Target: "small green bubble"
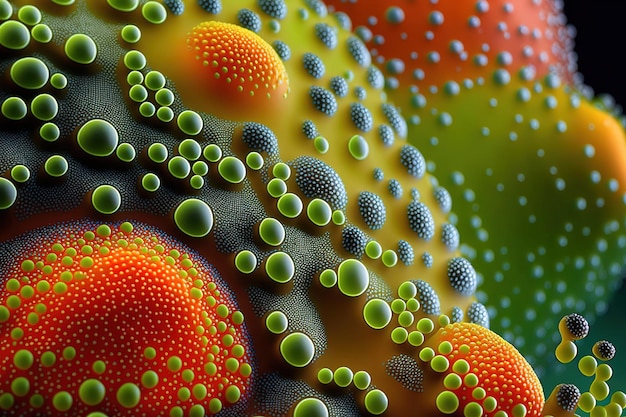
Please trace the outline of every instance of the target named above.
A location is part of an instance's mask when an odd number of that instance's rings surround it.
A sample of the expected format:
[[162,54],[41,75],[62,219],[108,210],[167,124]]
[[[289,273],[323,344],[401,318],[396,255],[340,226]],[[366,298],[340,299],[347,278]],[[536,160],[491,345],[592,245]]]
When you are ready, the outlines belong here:
[[291,257],[286,252],[274,252],[266,259],[265,266],[265,270],[268,276],[275,282],[283,284],[289,282],[293,277],[295,273],[295,265]]
[[287,186],[285,182],[281,179],[277,178],[273,178],[268,182],[267,187],[268,194],[273,197],[276,198],[283,196],[287,191]]
[[290,178],[291,174],[291,168],[287,164],[280,162],[276,164],[275,164],[272,170],[273,175],[277,178],[279,178],[285,181],[286,181]]
[[127,52],[124,56],[123,61],[126,67],[131,70],[142,70],[146,65],[146,59],[144,55],[140,52],[136,50],[132,50]]
[[132,101],[139,103],[144,102],[148,97],[148,91],[143,85],[137,84],[130,86],[129,92],[129,96]]
[[31,113],[38,119],[42,121],[48,121],[52,119],[57,116],[58,110],[58,104],[55,98],[49,94],[44,93],[38,95],[32,100],[31,105]]
[[166,88],[160,88],[155,94],[155,99],[157,103],[161,106],[165,106],[166,107],[172,105],[174,101],[175,97],[172,91]]
[[179,114],[177,120],[177,124],[180,130],[184,133],[188,135],[198,135],[201,131],[203,127],[203,121],[200,115],[193,111],[189,110],[185,110]]
[[[195,161],[201,157],[202,153],[202,148],[196,140],[187,138],[183,140],[178,147],[178,151],[182,157],[190,161]],[[203,173],[198,175],[204,175]]]
[[34,26],[31,30],[31,35],[37,42],[42,43],[48,43],[52,40],[53,34],[51,29],[48,25],[40,23]]
[[183,179],[187,177],[191,171],[191,166],[187,160],[181,156],[175,156],[169,160],[167,165],[169,171],[172,176],[178,179]]
[[257,264],[257,259],[253,252],[247,250],[243,250],[238,253],[235,257],[235,265],[237,269],[241,272],[245,274],[249,274],[253,272],[256,268]]
[[246,175],[246,170],[245,166],[243,162],[237,158],[232,156],[227,156],[220,161],[218,165],[218,171],[222,177],[227,181],[231,183],[236,184],[241,183],[245,179]]
[[349,151],[353,158],[358,160],[362,160],[366,158],[369,154],[369,146],[367,142],[363,136],[359,135],[355,135],[348,141],[348,147]]
[[299,368],[307,366],[313,359],[315,352],[315,348],[312,340],[306,334],[298,332],[288,334],[281,342],[279,350],[286,362],[291,365]]
[[153,173],[147,173],[142,177],[141,182],[142,186],[146,191],[150,192],[154,192],[158,190],[160,186],[160,180],[158,176]]
[[31,37],[28,28],[21,22],[14,20],[8,20],[0,24],[0,45],[8,49],[19,50],[26,48],[30,42]]
[[137,43],[141,38],[141,30],[135,25],[130,24],[123,27],[120,34],[123,40],[128,43]]
[[259,225],[259,235],[263,241],[269,245],[273,246],[277,246],[281,245],[285,237],[285,230],[282,224],[277,220],[273,218],[264,218]]
[[97,47],[92,38],[87,35],[78,33],[69,37],[65,43],[64,49],[68,58],[77,63],[85,65],[93,63],[97,56]]
[[60,177],[64,176],[67,172],[69,167],[67,160],[63,156],[59,155],[53,155],[46,160],[44,164],[44,169],[46,173],[52,177]]
[[10,120],[20,120],[26,117],[28,109],[26,103],[19,97],[14,96],[8,98],[4,100],[0,109],[1,112],[4,117]]
[[0,176],[0,210],[8,209],[10,207],[14,204],[17,198],[17,190],[14,184],[9,180]]
[[365,407],[368,412],[374,415],[381,415],[387,410],[388,406],[388,399],[384,392],[378,389],[373,389],[366,394],[364,401]]
[[150,0],[143,4],[141,12],[143,17],[149,22],[153,24],[161,24],[166,20],[167,16],[167,11],[165,7],[160,3],[154,0]]
[[266,328],[272,333],[276,334],[280,334],[286,331],[288,327],[288,320],[286,316],[283,312],[279,311],[272,311],[267,317],[265,322],[266,324]]
[[116,188],[110,185],[100,185],[93,191],[91,201],[94,209],[103,214],[112,214],[118,211],[121,205],[121,194]]
[[161,143],[152,143],[148,148],[147,152],[148,156],[153,162],[158,163],[162,163],[167,159],[168,155],[168,151],[166,147]]
[[322,271],[319,278],[321,285],[325,287],[326,288],[330,288],[334,287],[337,283],[337,276],[336,272],[331,269],[327,269],[323,271]]
[[102,119],[91,119],[81,126],[77,134],[77,142],[81,149],[90,155],[94,156],[103,157],[111,155],[115,150],[118,145],[119,137],[117,130],[110,122]]
[[325,201],[319,198],[315,198],[308,204],[307,209],[307,216],[311,222],[318,226],[325,226],[330,223],[332,215],[332,210],[329,204]]
[[50,76],[50,84],[56,89],[60,90],[64,89],[67,85],[67,77],[64,75],[60,73],[55,73]]
[[303,209],[303,204],[300,198],[296,194],[292,193],[285,193],[279,197],[277,203],[277,207],[280,213],[284,216],[288,218],[295,218],[299,216]]
[[132,162],[136,156],[136,152],[134,146],[129,143],[121,143],[116,150],[116,156],[123,162]]
[[49,122],[43,124],[40,128],[39,133],[42,139],[48,142],[53,142],[59,139],[60,135],[60,129],[55,123]]
[[256,171],[260,170],[263,166],[264,164],[264,160],[261,154],[257,152],[250,152],[246,157],[246,163],[251,169]]
[[176,209],[174,213],[174,220],[179,229],[186,234],[192,237],[205,237],[211,230],[214,222],[212,209],[204,202],[195,198],[191,198],[181,202]]
[[125,12],[129,12],[134,10],[138,7],[139,3],[139,0],[107,0],[107,3],[112,7],[117,10]]

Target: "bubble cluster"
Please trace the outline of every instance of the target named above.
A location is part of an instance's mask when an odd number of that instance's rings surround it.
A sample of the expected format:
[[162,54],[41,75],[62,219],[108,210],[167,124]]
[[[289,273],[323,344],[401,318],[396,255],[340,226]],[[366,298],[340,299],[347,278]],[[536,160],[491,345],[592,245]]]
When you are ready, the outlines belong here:
[[[490,305],[496,293],[484,288],[486,277],[473,262],[507,253],[508,247],[493,246],[491,256],[466,243],[466,234],[491,244],[482,190],[465,171],[434,177],[445,164],[428,152],[443,141],[449,129],[464,128],[469,118],[486,125],[461,131],[460,139],[479,131],[486,142],[497,129],[483,121],[480,96],[474,96],[473,119],[447,105],[484,86],[506,92],[518,85],[514,54],[498,54],[499,77],[448,81],[440,88],[419,83],[426,76],[398,57],[380,58],[386,38],[317,0],[166,1],[108,0],[99,5],[63,0],[48,4],[0,0],[0,65],[6,75],[1,79],[0,178],[0,289],[0,384],[0,415],[169,415],[173,417],[214,415],[319,416],[403,415],[417,406],[426,416],[450,412],[487,416],[500,406],[509,416],[536,415],[542,406],[533,388],[525,396],[515,389],[531,378],[532,370],[501,368],[519,362],[516,351],[502,349],[502,366],[488,375],[481,373],[501,344],[486,328],[492,323],[520,322]],[[603,403],[611,417],[624,400],[608,398],[609,367],[603,362],[615,355],[610,343],[602,340],[580,366],[591,380],[581,389],[580,410],[592,410],[591,398]],[[550,77],[521,96],[542,96],[543,109],[555,111],[564,103],[559,80]],[[525,254],[537,281],[560,292],[568,286],[547,278],[551,271],[539,262],[546,253],[540,249]],[[412,60],[436,64],[471,47],[460,38],[444,51],[419,52]],[[386,9],[383,19],[399,28],[425,14],[411,16],[399,5]],[[425,22],[435,40],[451,20],[442,9]],[[400,90],[403,75],[411,76],[411,103],[387,100]],[[441,336],[472,327],[459,347]],[[478,345],[476,358],[455,365],[452,357]],[[538,132],[547,120],[524,119],[525,114],[514,121]],[[601,148],[595,144],[581,148],[585,158],[593,158]],[[547,345],[549,341],[519,337],[519,345]],[[530,204],[531,194],[513,196],[520,207]],[[507,287],[501,306],[522,290]],[[472,159],[462,146],[450,160]],[[595,203],[581,196],[576,205],[583,211]],[[511,392],[512,403],[485,392]],[[517,170],[516,183],[531,182],[525,171]],[[558,126],[562,134],[576,127],[570,122]],[[529,321],[541,311],[526,307]],[[572,257],[572,264],[599,263]],[[486,171],[486,177],[501,178],[503,173]],[[515,143],[518,131],[502,136]],[[497,109],[500,95],[486,104]],[[468,232],[461,227],[469,219],[474,227]],[[562,233],[569,240],[576,225]],[[508,274],[512,268],[494,261]],[[381,49],[367,49],[372,41]],[[560,167],[552,176],[564,176]]]

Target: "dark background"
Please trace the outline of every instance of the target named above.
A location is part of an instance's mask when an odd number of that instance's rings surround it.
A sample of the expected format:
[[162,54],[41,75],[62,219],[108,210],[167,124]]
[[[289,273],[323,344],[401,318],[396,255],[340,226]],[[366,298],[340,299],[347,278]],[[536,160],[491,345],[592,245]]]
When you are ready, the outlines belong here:
[[611,94],[619,104],[626,107],[626,44],[626,0],[564,0],[564,12],[568,20],[576,28],[575,49],[578,55],[578,70],[583,74],[585,83],[593,88],[596,94],[607,93]]

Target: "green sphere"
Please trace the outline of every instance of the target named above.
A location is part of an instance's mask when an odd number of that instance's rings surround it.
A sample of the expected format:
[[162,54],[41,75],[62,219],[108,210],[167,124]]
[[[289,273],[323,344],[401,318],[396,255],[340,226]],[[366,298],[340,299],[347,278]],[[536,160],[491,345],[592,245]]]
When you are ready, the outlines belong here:
[[123,59],[123,61],[126,67],[131,70],[136,70],[138,71],[143,69],[146,65],[146,59],[144,55],[140,52],[136,50],[131,50],[126,53]]
[[89,64],[95,61],[97,54],[97,47],[94,41],[88,35],[78,33],[80,34],[75,34],[69,37],[66,42],[64,47],[65,53],[69,59],[79,64],[83,64],[84,65]]
[[253,272],[256,268],[257,264],[257,259],[253,252],[247,250],[243,250],[238,253],[235,257],[235,265],[237,269],[241,272],[245,274],[249,274]]
[[[178,150],[181,156],[190,161],[195,161],[200,158],[202,153],[202,149],[198,142],[193,139],[185,139],[178,145]],[[204,175],[203,173],[198,175]]]
[[288,327],[288,319],[285,314],[281,311],[273,311],[266,317],[266,326],[268,330],[272,333],[276,334],[280,334],[286,331]]
[[2,115],[6,118],[10,120],[20,120],[27,116],[27,105],[21,98],[17,97],[8,97],[2,104],[0,108]]
[[129,12],[134,10],[138,7],[139,3],[139,0],[107,0],[107,3],[112,7],[117,10],[125,12]]
[[118,132],[112,124],[102,119],[92,119],[84,124],[79,130],[77,134],[77,142],[81,149],[87,153],[94,156],[103,157],[111,155],[115,150],[118,145],[119,137]]
[[370,387],[371,381],[371,375],[365,371],[358,371],[354,374],[353,381],[354,385],[360,390],[365,390]]
[[7,20],[11,17],[13,13],[13,9],[10,3],[6,0],[0,0],[0,20]]
[[156,112],[156,106],[155,108],[153,104],[148,101],[145,101],[139,105],[139,114],[140,114],[144,117],[153,117]]
[[264,164],[264,160],[261,154],[257,152],[254,151],[247,154],[246,159],[246,163],[251,169],[256,171],[260,170],[263,166]]
[[124,41],[128,43],[134,43],[138,42],[141,38],[141,30],[137,26],[133,25],[126,25],[121,31],[121,36]]
[[48,25],[44,24],[38,24],[31,29],[31,34],[33,38],[38,42],[43,43],[49,43],[52,39],[53,35],[52,31]]
[[203,161],[196,161],[192,166],[192,172],[195,174],[200,176],[204,176],[208,174],[209,169],[207,164]]
[[307,209],[307,216],[311,222],[318,226],[325,226],[330,223],[332,215],[332,209],[329,204],[325,201],[319,198],[315,198],[308,204]]
[[280,162],[276,164],[275,164],[272,170],[273,175],[277,178],[279,178],[285,181],[286,181],[290,178],[291,174],[291,168],[285,163]]
[[129,143],[121,143],[117,148],[115,152],[117,157],[123,162],[131,162],[135,159],[136,155],[136,151],[134,147]]
[[203,121],[199,114],[193,111],[189,110],[185,110],[179,114],[177,120],[177,124],[180,130],[185,134],[193,136],[198,135],[201,131],[203,127]]
[[47,174],[53,177],[61,177],[67,173],[69,166],[67,160],[63,156],[59,155],[53,155],[46,160],[44,164],[44,169]]
[[326,288],[331,288],[337,284],[337,275],[335,271],[331,269],[326,269],[320,273],[319,279],[322,286]]
[[46,64],[38,58],[32,57],[19,58],[11,67],[10,72],[11,79],[19,86],[26,89],[38,89],[43,87],[49,80],[49,70]]
[[114,187],[110,185],[100,185],[93,191],[91,200],[94,209],[103,214],[112,214],[118,211],[121,205],[121,196],[118,190]]
[[142,14],[145,19],[149,22],[155,24],[161,24],[166,20],[167,16],[167,12],[165,8],[162,4],[154,0],[150,0],[143,4],[142,9]]
[[283,284],[289,282],[293,277],[295,273],[295,266],[291,257],[286,252],[275,252],[268,257],[265,264],[265,269],[268,276],[275,282]]
[[157,91],[165,86],[166,82],[165,76],[159,71],[149,71],[145,77],[145,84],[147,88],[153,91]]
[[268,194],[273,197],[276,198],[280,197],[285,194],[287,190],[287,186],[285,182],[281,179],[277,178],[273,178],[268,182],[267,187]]
[[116,396],[118,403],[123,407],[128,408],[132,408],[138,405],[141,399],[141,393],[140,388],[136,385],[132,383],[125,383],[117,390]]
[[295,332],[286,336],[280,343],[280,352],[287,363],[295,367],[305,367],[312,361],[315,354],[315,348],[313,342],[310,337],[303,333]]
[[19,20],[25,24],[29,26],[33,26],[41,22],[42,16],[41,11],[36,7],[32,5],[26,5],[19,8],[17,15]]
[[459,401],[457,396],[453,392],[449,391],[443,391],[437,396],[436,401],[437,408],[444,414],[452,414],[457,411],[459,405]]
[[259,235],[263,241],[269,245],[273,246],[277,246],[281,245],[284,240],[285,236],[285,230],[282,224],[277,220],[273,218],[266,218],[261,221],[259,228]]
[[50,84],[56,89],[60,90],[64,89],[67,85],[67,77],[64,75],[60,73],[55,73],[50,76]]
[[56,124],[48,122],[43,124],[40,129],[39,133],[42,139],[48,142],[53,142],[57,140],[60,136],[60,129]]
[[320,400],[316,398],[306,398],[299,401],[295,408],[293,412],[293,417],[329,417],[329,413],[328,409],[324,403]]
[[16,200],[17,196],[17,190],[14,184],[6,178],[0,177],[0,210],[6,209],[12,206]]
[[355,159],[359,160],[363,160],[368,156],[369,152],[369,146],[365,138],[359,135],[355,135],[349,140],[348,144],[348,148],[350,153]]
[[157,110],[156,114],[158,119],[165,123],[168,123],[173,120],[174,116],[174,113],[171,108],[167,107],[161,107]]
[[148,148],[148,156],[153,162],[157,163],[161,163],[165,161],[168,156],[168,152],[166,146],[161,143],[152,143]]
[[128,93],[131,100],[135,102],[140,103],[144,102],[148,97],[148,92],[146,88],[142,85],[138,84],[134,85],[132,85]]
[[365,292],[369,285],[369,274],[365,266],[359,261],[355,259],[349,259],[342,261],[338,268],[338,288],[344,295],[354,297],[361,295]]
[[182,201],[175,210],[174,215],[174,220],[178,228],[184,233],[192,237],[204,237],[211,231],[213,224],[213,213],[210,207],[203,201],[193,198]]
[[245,166],[243,162],[237,158],[232,156],[227,156],[220,161],[218,165],[218,171],[223,178],[227,181],[234,184],[241,183],[245,178],[246,174],[246,170]]
[[343,388],[348,387],[352,383],[354,374],[352,370],[348,367],[342,366],[335,370],[333,378],[336,385]]
[[169,106],[173,104],[175,97],[172,91],[166,88],[160,88],[155,94],[155,99],[157,103],[161,106]]
[[100,403],[104,400],[106,393],[106,389],[103,383],[96,379],[87,379],[80,385],[78,393],[81,401],[88,405],[94,406]]
[[30,170],[24,165],[18,164],[20,165],[16,165],[12,168],[10,173],[13,180],[19,183],[23,183],[27,181],[30,177]]
[[49,94],[45,93],[37,96],[32,100],[31,105],[31,113],[38,119],[44,121],[49,121],[53,119],[57,115],[58,111],[58,104],[55,98]]
[[67,411],[72,407],[73,401],[71,394],[65,391],[61,391],[54,395],[52,401],[53,407],[57,410],[62,412]]
[[210,144],[205,147],[203,151],[203,155],[206,159],[207,161],[212,162],[216,162],[220,160],[222,156],[222,151],[220,147],[218,145],[214,144]]
[[158,176],[152,173],[147,173],[142,177],[141,182],[142,186],[146,191],[150,192],[154,192],[158,190],[160,186],[160,180]]
[[389,325],[393,315],[391,308],[387,302],[381,299],[373,298],[366,303],[363,309],[363,316],[366,323],[373,329],[382,329]]
[[388,399],[384,392],[378,389],[373,389],[366,394],[364,401],[366,410],[370,413],[374,415],[378,415],[382,414],[387,410],[388,406]]
[[12,381],[11,386],[11,390],[15,395],[19,397],[23,397],[27,395],[30,390],[30,382],[27,378],[23,377],[17,377]]
[[191,166],[187,160],[181,156],[175,156],[168,161],[168,170],[172,176],[178,179],[184,179],[190,174],[191,170]]
[[296,194],[292,193],[286,193],[279,197],[277,204],[278,209],[280,213],[284,216],[288,218],[294,218],[300,215],[303,209],[303,204],[300,198]]
[[23,23],[13,20],[8,20],[0,24],[0,45],[8,49],[18,50],[24,49],[29,43],[31,38],[29,30]]

